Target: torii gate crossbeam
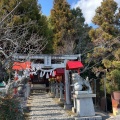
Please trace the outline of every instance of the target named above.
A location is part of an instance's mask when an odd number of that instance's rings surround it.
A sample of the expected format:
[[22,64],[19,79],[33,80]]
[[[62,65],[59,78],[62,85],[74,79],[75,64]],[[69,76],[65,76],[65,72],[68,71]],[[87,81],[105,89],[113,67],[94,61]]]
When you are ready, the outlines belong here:
[[56,59],[61,60],[59,59],[64,60],[74,60],[78,58],[79,58],[80,61],[81,59],[81,54],[69,55],[53,55],[43,54],[29,55],[18,54],[14,54],[13,57],[15,60],[26,59],[27,57],[28,60],[35,59],[44,59],[46,55],[47,56],[51,56],[51,59]]

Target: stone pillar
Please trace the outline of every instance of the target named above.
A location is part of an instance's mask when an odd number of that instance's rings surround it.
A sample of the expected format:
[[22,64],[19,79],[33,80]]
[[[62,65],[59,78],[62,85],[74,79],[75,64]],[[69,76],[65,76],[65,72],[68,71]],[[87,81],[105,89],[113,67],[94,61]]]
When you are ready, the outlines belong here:
[[25,84],[22,90],[23,91],[22,94],[24,94],[20,97],[21,99],[21,104],[23,109],[26,109],[27,103],[27,94],[28,96],[27,89],[27,84]]
[[[16,70],[15,72],[14,81],[17,81],[18,79],[18,71]],[[14,95],[17,94],[18,90],[17,92],[17,88],[18,87],[14,88]]]
[[[71,102],[71,98],[70,95],[71,97],[70,89],[70,85],[69,76],[69,72],[68,69],[67,71],[65,67],[65,89],[66,101],[64,102],[66,102],[64,106],[64,109],[71,109],[72,107]],[[67,61],[66,59],[64,63],[65,65],[66,66]]]
[[60,88],[60,97],[59,101],[63,101],[63,86],[64,86],[62,82],[60,82],[59,86],[60,86],[59,90]]
[[51,81],[50,86],[50,92],[49,93],[52,98],[54,98],[56,93],[56,85],[54,81]]
[[59,98],[59,89],[58,82],[56,82],[55,93],[55,98]]
[[55,97],[56,89],[55,90],[56,84],[54,82],[52,86],[53,86],[53,93],[52,97]]
[[51,89],[51,92],[53,95],[54,91],[54,84],[55,83],[51,82],[51,87],[50,85]]
[[24,86],[26,86],[25,98],[26,96],[27,100],[30,94],[30,84],[28,83]]
[[71,112],[76,113],[76,98],[73,98],[74,107],[73,105],[72,110],[73,111]]

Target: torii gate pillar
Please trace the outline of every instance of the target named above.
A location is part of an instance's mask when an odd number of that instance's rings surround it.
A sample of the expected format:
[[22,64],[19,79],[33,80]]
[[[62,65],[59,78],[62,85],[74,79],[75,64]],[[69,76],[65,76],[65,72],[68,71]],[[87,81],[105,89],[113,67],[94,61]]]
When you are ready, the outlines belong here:
[[[70,86],[69,76],[69,72],[70,71],[66,70],[66,67],[65,67],[65,92],[66,102],[65,100],[66,103],[64,105],[64,109],[71,109],[72,108],[71,99]],[[66,66],[67,61],[66,59],[65,62],[64,60],[65,66]]]

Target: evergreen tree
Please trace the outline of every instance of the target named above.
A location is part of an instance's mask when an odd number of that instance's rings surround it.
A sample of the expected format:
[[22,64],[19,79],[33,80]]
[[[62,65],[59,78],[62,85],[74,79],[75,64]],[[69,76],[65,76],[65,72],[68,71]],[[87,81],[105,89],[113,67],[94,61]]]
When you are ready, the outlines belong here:
[[48,34],[48,43],[44,51],[42,52],[45,54],[53,54],[53,28],[51,24],[51,18],[49,17],[47,18],[48,28],[47,32]]
[[[25,28],[29,31],[28,32],[27,36],[24,38],[23,43],[27,40],[29,40],[32,34],[36,34],[41,37],[46,38],[48,41],[50,37],[50,35],[48,26],[47,17],[43,15],[42,15],[41,11],[41,7],[42,6],[38,5],[38,1],[36,0],[11,0],[13,1],[9,0],[1,0],[0,3],[1,12],[0,10],[0,16],[2,16],[1,18],[3,17],[12,11],[15,7],[18,2],[22,2],[21,3],[18,7],[9,17],[9,18],[4,21],[3,27],[12,27],[14,28],[16,26],[27,24],[27,28]],[[41,42],[42,41],[37,42],[40,44]],[[12,31],[14,32],[14,31],[16,28]]]
[[9,1],[11,0],[1,0],[0,4],[1,6],[2,12],[1,10],[1,15],[7,14],[11,12],[18,2],[19,1],[21,2],[21,4],[19,6],[9,18],[9,19],[6,20],[6,24],[9,26],[24,24],[29,22],[31,21],[36,23],[32,26],[30,24],[31,30],[32,32],[36,32],[40,34],[41,35],[45,35],[47,34],[46,30],[47,32],[47,20],[46,16],[42,15],[41,10],[41,6],[39,5],[38,4],[37,0],[20,0],[16,1],[16,0]]
[[74,18],[73,23],[73,27],[75,31],[75,32],[74,36],[76,45],[75,50],[74,52],[77,53],[83,54],[88,51],[89,51],[89,48],[90,50],[92,46],[89,44],[91,44],[89,36],[89,34],[88,34],[91,28],[91,27],[88,26],[88,24],[85,24],[85,18],[84,18],[81,10],[78,6],[75,10],[75,8],[71,10],[72,13],[74,17],[73,20]]
[[[91,30],[89,34],[91,38],[95,48],[94,49],[92,55],[89,56],[95,58],[93,59],[97,66],[97,69],[94,69],[96,73],[97,72],[104,72],[106,73],[106,77],[107,81],[106,86],[107,84],[107,92],[110,93],[114,90],[119,90],[120,88],[120,73],[119,62],[120,64],[119,57],[119,52],[120,44],[118,36],[120,35],[119,23],[120,17],[120,11],[117,12],[118,9],[117,4],[114,0],[104,0],[101,4],[101,6],[97,8],[96,13],[93,19],[93,23],[99,26],[97,27],[99,28],[93,29]],[[105,69],[108,70],[105,72]]]
[[67,46],[66,47],[66,42],[69,43],[72,38],[74,33],[74,29],[72,28],[73,26],[73,16],[70,10],[70,5],[65,1],[67,0],[54,0],[53,10],[52,8],[51,13],[51,23],[53,27],[53,31],[54,35],[53,42],[54,52],[60,54],[58,53],[66,53],[69,51],[65,51],[63,52],[63,48],[64,50]]
[[[90,40],[89,36],[89,32],[91,28],[92,27],[88,26],[89,25],[85,23],[85,17],[84,19],[83,14],[80,8],[78,7],[71,10],[71,11],[74,17],[73,18],[73,27],[75,31],[74,37],[75,41],[75,46],[74,53],[77,54],[81,54],[81,60],[84,65],[85,66],[86,66],[82,71],[82,73],[85,73],[80,75],[84,75],[86,78],[86,75],[90,74],[89,75],[90,78],[93,77],[92,72],[91,74],[91,70],[87,69],[85,69],[89,67],[91,63],[88,63],[87,59],[86,61],[87,57],[87,53],[93,48],[92,42]],[[92,61],[88,61],[90,62]]]

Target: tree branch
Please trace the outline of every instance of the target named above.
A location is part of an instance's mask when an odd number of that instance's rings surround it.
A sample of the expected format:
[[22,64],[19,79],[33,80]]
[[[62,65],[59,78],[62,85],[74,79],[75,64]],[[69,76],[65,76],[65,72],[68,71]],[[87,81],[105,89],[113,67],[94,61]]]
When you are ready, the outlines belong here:
[[14,12],[21,3],[20,1],[11,12],[4,17],[0,23],[0,27],[1,26],[5,19]]

